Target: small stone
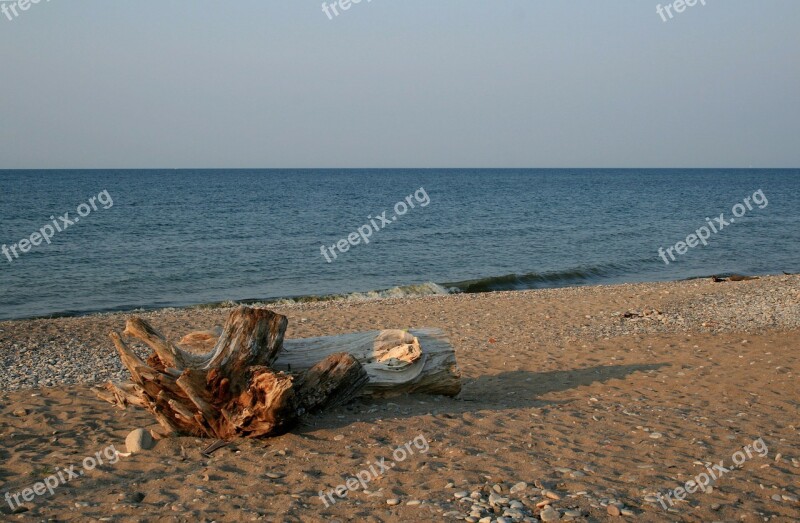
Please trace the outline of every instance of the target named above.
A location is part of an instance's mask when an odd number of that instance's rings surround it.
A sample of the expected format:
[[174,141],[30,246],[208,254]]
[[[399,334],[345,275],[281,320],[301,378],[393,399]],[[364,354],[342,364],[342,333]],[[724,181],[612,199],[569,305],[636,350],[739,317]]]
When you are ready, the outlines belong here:
[[499,517],[498,519],[497,517],[496,523],[512,523],[511,519],[508,519],[504,517]]
[[334,439],[336,441],[340,441],[344,439],[344,435],[338,434],[340,435],[335,436]]
[[450,482],[446,484],[444,488],[454,488],[454,483]]
[[508,504],[509,500],[509,499],[501,496],[493,492],[489,494],[489,503],[492,505],[501,505]]
[[716,511],[720,510],[721,506],[720,504],[714,503],[716,504],[712,504],[710,507],[712,511]]
[[560,520],[560,516],[558,512],[550,506],[548,505],[541,511],[539,516],[543,522],[552,522]]
[[626,508],[622,508],[621,510],[620,508],[620,513],[624,516],[633,516],[636,514],[631,510]]
[[470,494],[470,498],[475,499],[481,499],[481,493],[478,491],[474,491]]
[[457,499],[463,498],[469,495],[468,494],[466,491],[459,491],[454,493],[454,497]]
[[499,484],[495,484],[492,488],[496,493],[501,494],[502,492],[502,488]]
[[797,495],[787,494],[781,495],[783,500],[797,503],[800,499]]
[[778,494],[776,494],[772,496],[771,499],[775,501],[779,501],[779,502],[783,500],[782,496]]
[[644,497],[644,500],[651,503],[657,503],[659,502],[659,498],[655,496],[651,495],[648,495]]
[[663,436],[661,433],[657,432],[652,432],[649,436],[650,438],[655,439],[659,439]]
[[24,417],[28,415],[28,410],[24,408],[18,408],[13,411],[13,415],[17,417]]
[[513,494],[524,491],[527,487],[527,483],[523,482],[519,482],[514,485],[510,488],[510,493]]
[[510,502],[509,506],[513,509],[520,509],[524,508],[524,504],[519,501],[515,500],[514,500]]
[[411,500],[407,502],[406,505],[411,506],[416,506],[421,504],[421,501],[419,500]]
[[284,477],[284,474],[280,473],[272,472],[268,472],[264,474],[266,475],[265,476],[271,479],[278,479]]
[[399,504],[400,502],[400,500],[396,498],[389,498],[391,499],[387,499],[386,502],[389,506],[394,506]]
[[561,496],[558,494],[550,490],[545,490],[544,492],[543,490],[543,495],[550,499],[555,500],[560,500]]
[[[463,519],[468,523],[478,523],[479,521],[478,517],[468,516]],[[461,513],[457,514],[460,515],[460,514]]]
[[615,505],[608,505],[607,508],[607,513],[612,516],[620,516],[621,512],[619,508]]
[[149,431],[140,428],[132,431],[126,438],[126,446],[129,453],[134,453],[153,448],[154,444],[155,444]]

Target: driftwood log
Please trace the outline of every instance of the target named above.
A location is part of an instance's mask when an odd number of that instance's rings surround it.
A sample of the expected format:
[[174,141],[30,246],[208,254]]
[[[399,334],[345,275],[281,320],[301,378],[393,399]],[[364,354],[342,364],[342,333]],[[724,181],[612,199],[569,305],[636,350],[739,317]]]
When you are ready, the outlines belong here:
[[97,393],[100,397],[123,408],[132,404],[148,409],[168,434],[186,434],[219,438],[275,436],[290,430],[302,416],[345,403],[360,395],[379,397],[408,393],[455,395],[462,389],[453,349],[444,333],[436,329],[378,331],[308,339],[284,340],[287,318],[263,308],[239,307],[231,312],[224,327],[217,330],[188,334],[176,346],[143,320],[135,317],[128,320],[123,334],[140,340],[154,351],[146,362],[140,359],[116,331],[110,334],[123,363],[131,373],[132,382],[123,384],[109,383]]

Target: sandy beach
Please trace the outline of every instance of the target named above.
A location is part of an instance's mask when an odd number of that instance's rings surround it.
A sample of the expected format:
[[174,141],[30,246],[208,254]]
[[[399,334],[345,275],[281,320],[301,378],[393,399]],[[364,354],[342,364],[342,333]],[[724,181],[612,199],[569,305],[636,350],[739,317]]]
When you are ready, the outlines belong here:
[[[96,398],[91,386],[127,376],[106,333],[123,328],[129,312],[84,317],[0,322],[0,438],[0,518],[25,521],[551,521],[555,520],[716,521],[795,521],[800,519],[800,356],[800,276],[778,276],[735,282],[690,281],[272,306],[289,318],[288,339],[388,328],[439,327],[448,333],[463,375],[463,392],[455,398],[414,395],[384,400],[359,400],[308,420],[290,434],[266,440],[238,440],[206,457],[200,453],[211,441],[194,438],[161,439],[153,449],[108,460],[103,451],[111,446],[125,453],[125,438],[133,429],[157,427],[152,417],[141,409],[120,410]],[[223,323],[229,309],[169,309],[139,314],[173,339]],[[324,495],[381,460],[395,463],[342,497]],[[19,493],[73,465],[76,476],[27,502]],[[677,490],[704,473],[710,480],[692,493]],[[83,470],[86,456],[105,461],[92,470]]]

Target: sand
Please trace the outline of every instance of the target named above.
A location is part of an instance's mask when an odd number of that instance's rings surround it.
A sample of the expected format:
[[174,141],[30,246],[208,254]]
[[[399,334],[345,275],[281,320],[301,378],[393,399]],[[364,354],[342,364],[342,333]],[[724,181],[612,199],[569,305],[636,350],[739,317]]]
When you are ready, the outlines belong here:
[[[95,397],[90,385],[124,375],[106,335],[111,328],[122,329],[127,313],[61,319],[0,322],[0,352],[5,370],[0,382],[0,496],[13,495],[74,464],[77,477],[23,503],[17,514],[0,498],[0,518],[12,520],[209,521],[464,521],[476,507],[474,520],[504,521],[559,517],[581,521],[795,521],[800,519],[800,356],[800,276],[774,276],[752,281],[713,283],[708,280],[499,293],[274,306],[291,320],[287,337],[308,337],[382,328],[441,327],[450,334],[463,375],[464,389],[457,398],[409,396],[384,400],[361,400],[308,420],[292,433],[264,441],[236,441],[206,457],[199,452],[211,442],[194,438],[161,439],[153,449],[108,460],[110,445],[125,453],[125,438],[132,429],[157,427],[148,412],[135,409],[119,410]],[[175,337],[225,321],[226,309],[183,309],[142,313],[154,326]],[[397,463],[340,498],[319,496],[373,466],[380,457]],[[710,469],[719,476],[711,489],[686,494],[682,501],[666,494]],[[92,470],[82,470],[85,457],[105,462]],[[479,505],[491,508],[490,497],[499,511],[489,516]]]

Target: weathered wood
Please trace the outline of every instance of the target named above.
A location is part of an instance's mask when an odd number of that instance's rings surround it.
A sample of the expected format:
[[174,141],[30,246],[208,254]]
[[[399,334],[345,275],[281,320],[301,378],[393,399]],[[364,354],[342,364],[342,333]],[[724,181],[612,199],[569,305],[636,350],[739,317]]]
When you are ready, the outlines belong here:
[[354,398],[368,382],[369,378],[364,368],[352,355],[342,352],[332,354],[305,372],[301,373],[296,386],[302,409],[307,413],[313,413],[340,405]]
[[[369,377],[369,382],[362,391],[361,396],[386,397],[410,393],[438,394],[450,396],[456,396],[461,391],[461,373],[456,363],[455,352],[447,336],[442,330],[433,328],[373,331],[332,336],[294,339],[286,339],[272,367],[286,372],[307,370],[326,356],[339,352],[346,352],[354,356],[365,368]],[[183,337],[179,343],[183,347],[203,351],[214,345],[219,328],[209,331],[193,332]]]
[[354,356],[364,367],[369,377],[369,382],[362,391],[362,395],[377,397],[387,397],[410,393],[436,394],[454,396],[461,391],[461,373],[456,363],[455,352],[446,334],[439,329],[431,328],[375,331],[323,337],[284,340],[284,347],[273,364],[273,368],[288,371],[305,370],[324,357],[339,352],[346,352]]
[[123,333],[141,341],[154,351],[145,362],[131,350],[119,334],[110,333],[123,364],[130,370],[132,382],[127,384],[108,384],[97,392],[100,397],[119,406],[136,405],[150,410],[167,433],[189,434],[219,438],[274,436],[290,430],[303,415],[334,407],[361,395],[380,397],[409,393],[457,395],[462,387],[453,349],[444,333],[437,329],[387,330],[284,341],[287,318],[263,308],[239,307],[231,312],[224,326],[208,331],[189,334],[175,345],[141,318],[130,318]]
[[167,433],[191,434],[226,439],[238,436],[255,437],[278,435],[291,429],[303,413],[348,401],[354,397],[368,380],[366,373],[357,360],[346,354],[329,355],[312,368],[295,376],[270,368],[282,347],[287,321],[285,317],[263,308],[240,307],[231,312],[212,351],[200,355],[185,351],[171,342],[140,318],[133,318],[127,322],[125,333],[141,340],[154,351],[146,363],[125,344],[118,333],[110,333],[123,363],[131,373],[132,383],[125,385],[109,384],[97,395],[122,407],[130,404],[142,406],[151,411]]

